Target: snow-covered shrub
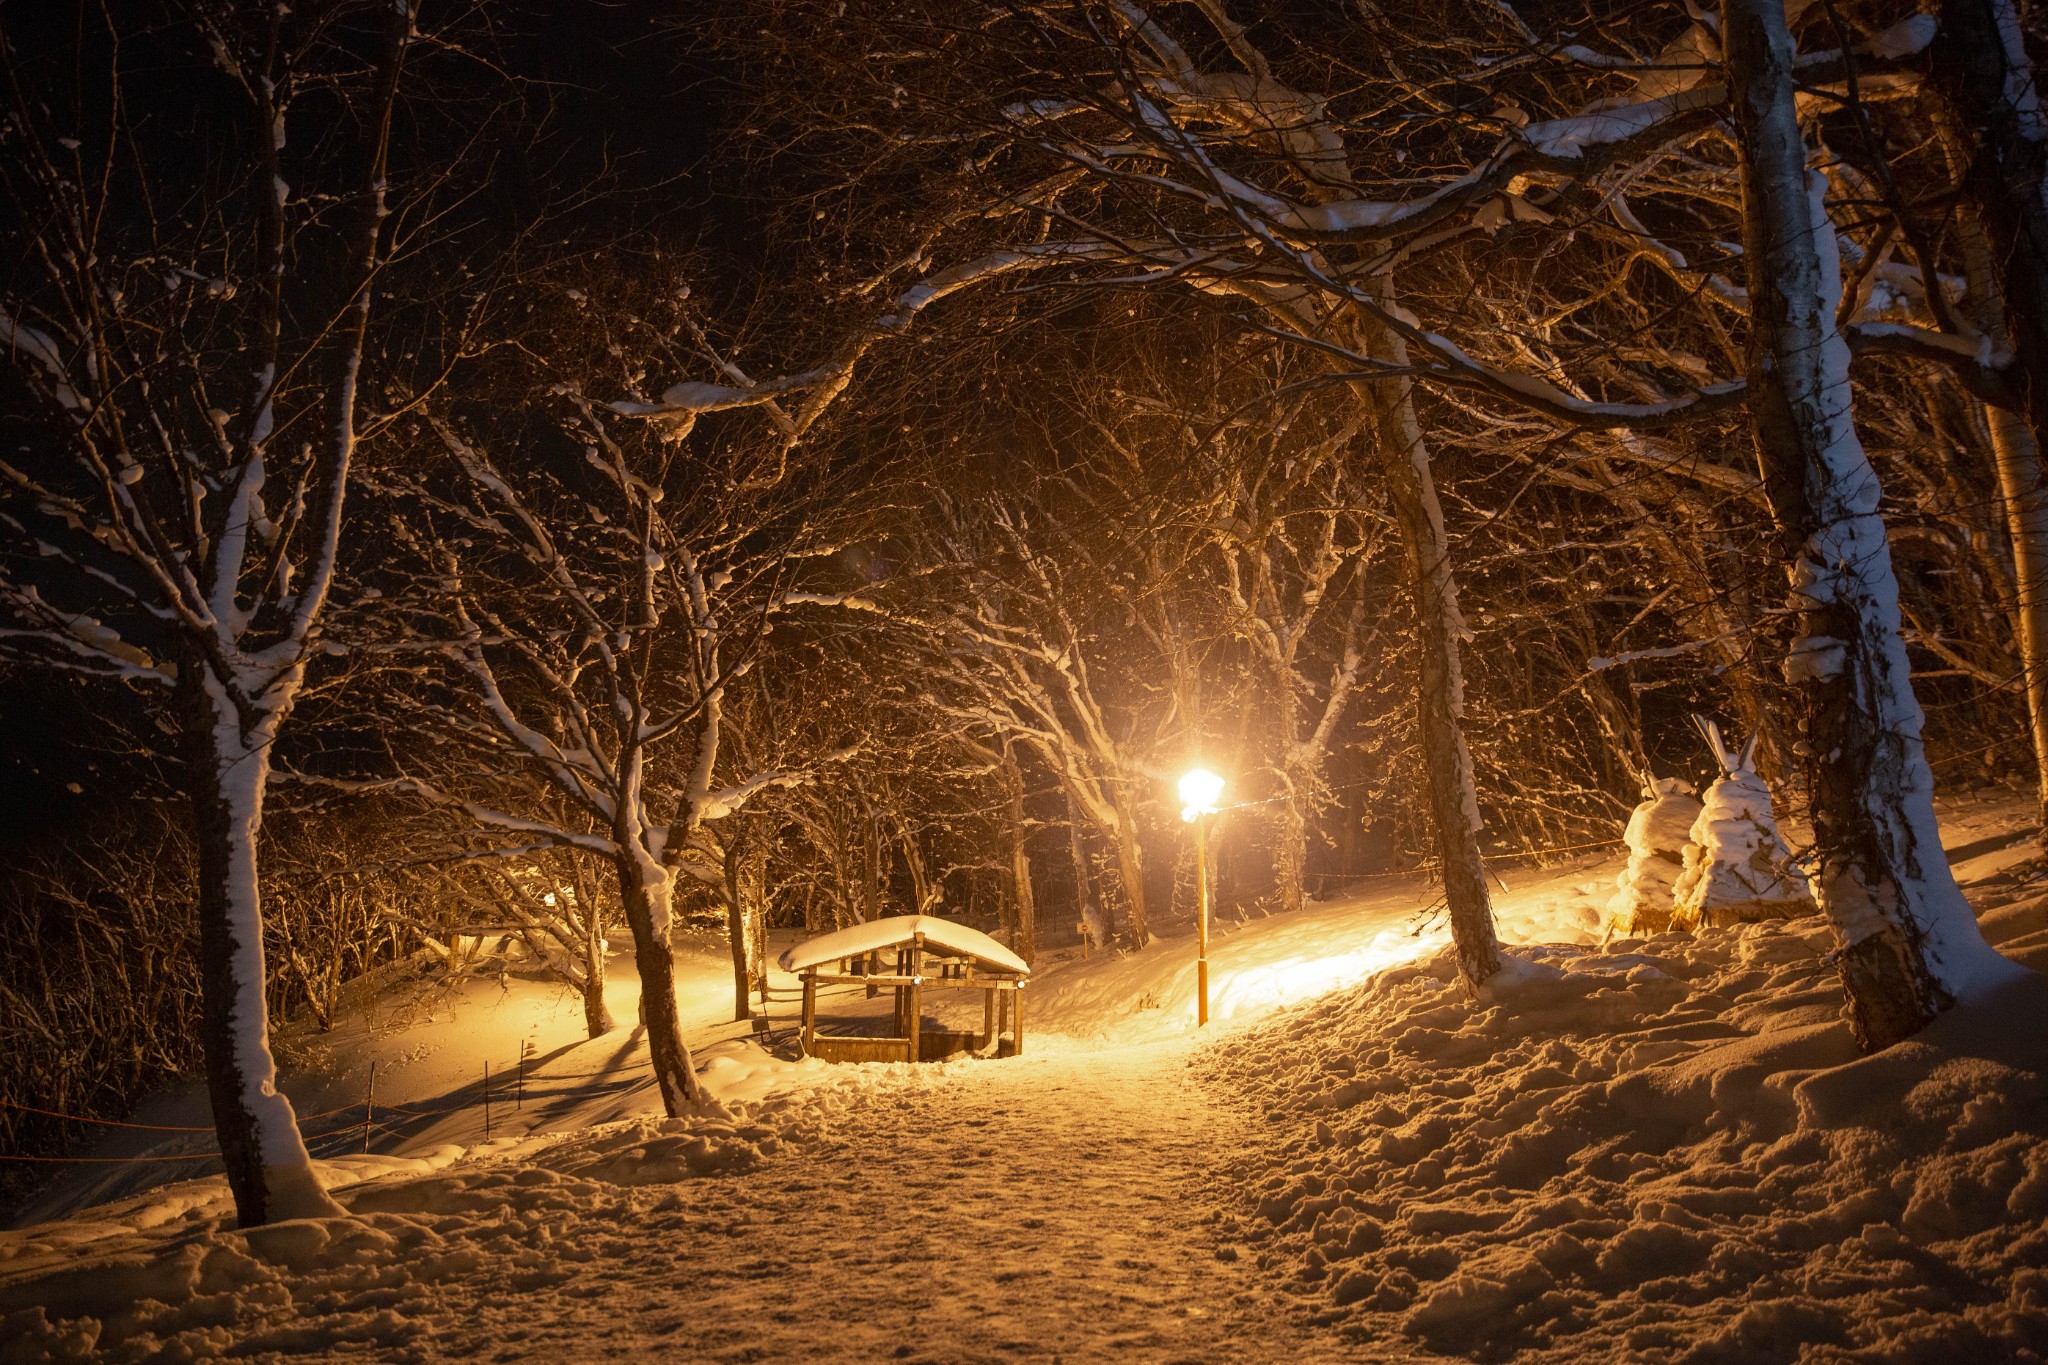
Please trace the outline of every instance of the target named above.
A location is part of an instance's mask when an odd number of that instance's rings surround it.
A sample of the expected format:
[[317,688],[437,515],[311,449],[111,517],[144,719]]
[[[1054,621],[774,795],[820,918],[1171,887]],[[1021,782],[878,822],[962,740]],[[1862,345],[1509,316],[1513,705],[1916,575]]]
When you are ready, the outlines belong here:
[[1718,730],[1709,723],[1704,727],[1725,774],[1708,789],[1703,808],[1692,826],[1683,870],[1677,882],[1672,927],[1685,931],[1816,913],[1816,907],[1806,877],[1792,865],[1792,855],[1778,834],[1769,787],[1753,768],[1754,740],[1738,754],[1722,744]]
[[1703,808],[1690,784],[1675,778],[1655,779],[1644,792],[1646,799],[1633,812],[1624,836],[1630,854],[1627,864],[1616,880],[1616,890],[1606,906],[1606,920],[1609,937],[1638,937],[1667,931],[1671,926],[1678,879],[1683,872],[1690,833]]

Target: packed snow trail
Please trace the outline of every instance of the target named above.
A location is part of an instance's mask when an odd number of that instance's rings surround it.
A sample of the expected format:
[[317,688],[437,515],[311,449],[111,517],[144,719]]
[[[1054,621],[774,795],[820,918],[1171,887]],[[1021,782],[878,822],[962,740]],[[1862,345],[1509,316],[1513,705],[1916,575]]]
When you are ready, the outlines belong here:
[[1213,1236],[1231,1194],[1216,1186],[1223,1160],[1255,1142],[1252,1122],[1190,1076],[1191,1043],[1180,1041],[923,1067],[857,1067],[732,1122],[649,1119],[474,1152],[440,1169],[398,1172],[335,1191],[354,1216],[239,1232],[220,1224],[52,1225],[11,1252],[19,1280],[0,1274],[0,1355],[10,1360],[205,1358],[227,1354],[400,1361],[616,1359],[636,1350],[689,1361],[1166,1362],[1394,1361],[1422,1358],[1397,1338],[1383,1351],[1344,1343],[1273,1293],[1267,1272]]
[[[1249,1136],[1188,1077],[1185,1043],[952,1065],[935,1078],[892,1078],[840,1114],[826,1135],[736,1178],[692,1181],[642,1217],[631,1254],[537,1296],[518,1295],[522,1359],[610,1352],[630,1341],[656,1342],[690,1360],[1123,1361],[1268,1361],[1374,1359],[1276,1309],[1249,1261],[1219,1258],[1203,1198],[1216,1148]],[[506,1347],[499,1313],[456,1311],[436,1330],[429,1357],[487,1356]]]

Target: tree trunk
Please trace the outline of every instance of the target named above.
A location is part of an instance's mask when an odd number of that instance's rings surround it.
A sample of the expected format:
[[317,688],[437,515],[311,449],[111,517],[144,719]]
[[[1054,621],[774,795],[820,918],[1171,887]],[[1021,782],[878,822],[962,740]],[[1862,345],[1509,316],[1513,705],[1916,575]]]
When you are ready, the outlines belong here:
[[733,984],[734,994],[733,1017],[736,1022],[752,1019],[752,977],[748,938],[747,912],[744,904],[738,897],[728,875],[727,925],[734,980]]
[[1307,815],[1302,806],[1306,799],[1303,774],[1296,770],[1299,758],[1306,751],[1299,734],[1299,706],[1294,690],[1296,680],[1289,660],[1276,660],[1272,701],[1278,752],[1283,755],[1280,777],[1285,789],[1282,799],[1276,804],[1272,869],[1275,895],[1281,911],[1299,911],[1303,905],[1303,878],[1306,861]]
[[916,834],[906,825],[900,828],[900,841],[905,867],[911,882],[915,913],[922,914],[935,907],[943,896],[943,887],[932,883],[929,867],[918,843]]
[[882,862],[881,837],[877,817],[870,811],[865,817],[861,833],[861,851],[862,863],[860,911],[863,922],[870,922],[881,917],[881,892]]
[[734,975],[734,1021],[752,1019],[751,996],[752,975],[749,936],[748,889],[745,884],[746,845],[744,839],[735,833],[725,850],[723,860],[724,886],[730,954]]
[[2016,413],[1988,406],[1985,411],[2012,548],[2016,587],[2015,628],[2036,763],[2036,804],[2044,841],[2048,839],[2048,488],[2035,431]]
[[2048,118],[2043,115],[2014,0],[1942,0],[1938,8],[1939,30],[1930,51],[1929,82],[1947,104],[1953,121],[1968,130],[1973,152],[1964,170],[1962,189],[1974,206],[2001,270],[2000,284],[2029,421],[2036,434],[2048,430]]
[[594,1039],[612,1031],[616,1026],[605,999],[606,968],[602,937],[594,925],[586,934],[585,975],[582,987],[582,1000],[588,1037]]
[[678,1117],[701,1103],[702,1094],[683,1033],[677,1008],[669,930],[674,875],[643,852],[636,860],[633,849],[621,851],[615,862],[623,910],[632,934],[641,990],[640,1015],[648,1037],[651,1059],[667,1116]]
[[1794,101],[1792,42],[1781,0],[1726,0],[1722,26],[1743,171],[1745,260],[1753,310],[1748,372],[1753,430],[1768,496],[1791,563],[1792,605],[1803,617],[1785,672],[1804,702],[1820,899],[1842,943],[1838,956],[1853,1031],[1866,1050],[1882,1049],[1916,1032],[2003,961],[1988,948],[1948,869],[1932,808],[1932,777],[1922,746],[1922,715],[1912,690],[1890,550],[1879,510],[1879,485],[1854,428],[1848,347],[1835,322],[1841,287],[1836,241],[1823,201],[1825,178],[1811,171]]
[[1120,803],[1114,839],[1120,883],[1124,892],[1125,908],[1124,939],[1132,952],[1144,948],[1149,942],[1143,857],[1134,818]]
[[1013,931],[1011,947],[1028,963],[1035,963],[1035,900],[1026,840],[1027,831],[1022,773],[1007,742],[1003,752],[1003,772],[1008,800]]
[[195,649],[186,652],[180,679],[199,863],[197,914],[201,964],[201,1040],[215,1128],[240,1226],[251,1227],[278,1220],[342,1215],[345,1211],[326,1195],[314,1172],[290,1102],[276,1087],[276,1069],[269,1043],[258,846],[273,738],[282,716],[273,703],[253,734],[246,731],[231,699]]
[[[1481,822],[1471,758],[1462,730],[1464,699],[1460,649],[1467,632],[1459,611],[1448,537],[1433,481],[1429,453],[1415,413],[1411,380],[1360,384],[1374,414],[1379,462],[1386,477],[1404,542],[1415,603],[1419,663],[1418,728],[1427,772],[1428,794],[1453,943],[1465,987],[1475,991],[1502,967],[1479,838]],[[1401,366],[1409,364],[1405,343],[1400,336],[1369,317],[1361,319],[1368,354]]]
[[1299,788],[1290,782],[1288,795],[1276,803],[1273,866],[1274,888],[1281,911],[1300,911],[1304,903],[1304,878],[1307,852],[1308,824]]
[[594,1039],[612,1031],[616,1026],[605,999],[607,976],[604,905],[597,888],[593,885],[588,863],[578,856],[571,864],[574,884],[569,897],[573,910],[568,921],[579,928],[584,967],[581,994],[588,1037]]
[[766,866],[767,850],[763,848],[757,851],[750,865],[750,874],[755,891],[749,907],[750,968],[754,986],[764,1010],[768,1001],[767,934],[768,903]]
[[[2036,764],[2036,802],[2044,839],[2048,839],[2048,480],[2044,480],[2040,451],[2043,415],[2037,410],[2033,377],[2041,372],[2021,363],[2028,398],[2026,415],[1985,405],[1983,411],[2011,543],[2015,589],[2013,631],[2019,654]],[[1958,238],[1969,294],[1977,306],[1977,322],[1999,346],[2012,346],[2013,322],[1980,202],[1977,211],[1959,214]],[[1990,137],[1982,126],[1966,132],[1955,124],[1974,120],[1951,99],[1944,127],[1952,164],[1957,164],[1966,187],[1977,194],[1994,193],[2007,182],[1977,149],[1989,147]],[[2036,280],[2048,266],[2035,239],[2027,235],[2023,245],[2034,253],[2031,268]],[[1944,70],[1954,70],[1954,37],[1942,61]],[[2033,187],[2033,204],[2039,208],[2045,190],[2037,177]],[[2026,229],[2048,231],[2048,221]],[[2038,178],[2043,168],[2038,161],[2031,167]],[[2031,71],[2021,77],[2031,87]]]
[[[1070,853],[1073,867],[1077,919],[1085,924],[1094,925],[1097,917],[1090,914],[1092,905],[1090,872],[1081,834],[1081,818],[1076,800],[1069,792],[1066,797]],[[1096,946],[1107,946],[1114,931],[1113,917],[1106,903],[1100,911],[1100,933],[1090,932]]]

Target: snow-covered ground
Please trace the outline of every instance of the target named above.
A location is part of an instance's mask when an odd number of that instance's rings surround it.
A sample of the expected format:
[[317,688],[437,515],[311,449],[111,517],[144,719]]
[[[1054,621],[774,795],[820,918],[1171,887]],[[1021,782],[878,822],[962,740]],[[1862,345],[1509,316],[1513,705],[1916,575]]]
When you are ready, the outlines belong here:
[[[695,1119],[661,1119],[634,1029],[586,1042],[574,997],[516,975],[427,998],[392,991],[331,1034],[290,1038],[286,1088],[309,1120],[325,1177],[353,1218],[237,1232],[219,1178],[165,1181],[175,1163],[84,1168],[23,1213],[44,1220],[0,1235],[0,1359],[180,1359],[239,1353],[378,1359],[604,1357],[645,1349],[687,1359],[1411,1359],[1530,1350],[1555,1359],[1791,1361],[1807,1339],[1824,1359],[2027,1360],[2048,1299],[2043,1000],[2023,993],[1866,1062],[1848,1050],[1815,920],[1595,947],[1618,860],[1593,858],[1563,869],[1503,871],[1502,930],[1547,968],[1498,1001],[1458,999],[1419,883],[1385,878],[1345,901],[1222,928],[1211,948],[1217,1027],[1193,1029],[1193,943],[1182,934],[1136,955],[1043,960],[1028,996],[1026,1056],[925,1066],[831,1066],[782,1058],[795,993],[780,980],[769,1047],[729,1015],[730,970],[716,944],[684,952],[678,973],[714,1109]],[[2048,963],[2048,900],[2030,883],[2023,803],[1978,801],[1947,810],[1946,829],[1989,928],[2022,961]],[[209,1134],[122,1129],[91,1155],[163,1155],[207,1147]],[[131,1122],[202,1126],[205,1101],[191,1087],[155,1098]],[[380,1110],[365,1156],[360,1108],[373,1060]],[[827,1018],[873,1008],[857,988],[826,1000]],[[634,1019],[633,980],[615,978],[614,1016]],[[490,1139],[479,1102],[483,1061],[494,1071]],[[506,1075],[533,1043],[517,1108]]]
[[[1525,948],[1517,976],[1467,1000],[1447,954],[1417,961],[1221,1042],[1201,1059],[1203,1074],[1271,1121],[1270,1143],[1234,1156],[1234,1183],[1246,1193],[1223,1223],[1316,1320],[1364,1340],[1401,1340],[1482,1359],[1787,1364],[1794,1362],[2039,1362],[2048,1342],[2048,978],[2028,972],[1882,1055],[1860,1057],[1843,1019],[1825,925],[1811,918],[1607,944]],[[1950,845],[1988,936],[2019,963],[2048,969],[2048,873],[2001,808],[1957,811]]]
[[[365,1101],[372,1099],[371,1152],[410,1154],[454,1144],[467,1149],[485,1137],[484,1068],[490,1065],[490,1135],[567,1131],[657,1108],[643,1036],[629,1025],[637,1015],[638,983],[629,951],[609,963],[607,1004],[624,1026],[597,1040],[587,1040],[580,998],[554,980],[516,974],[474,977],[450,987],[400,978],[340,1019],[331,1033],[300,1025],[278,1032],[281,1085],[292,1101],[314,1156],[330,1163],[330,1181],[363,1165]],[[106,1140],[80,1154],[94,1160],[14,1213],[14,1223],[44,1221],[111,1198],[135,1193],[212,1164],[171,1160],[179,1152],[206,1152],[214,1147],[204,1086],[196,1081],[159,1092],[126,1118],[128,1123],[155,1127],[111,1130]],[[677,987],[699,1063],[716,1094],[757,1097],[776,1062],[743,1040],[748,1030],[725,1023],[731,1016],[731,968],[722,943],[687,940],[677,953]],[[148,1157],[137,1164],[99,1164],[115,1157]]]

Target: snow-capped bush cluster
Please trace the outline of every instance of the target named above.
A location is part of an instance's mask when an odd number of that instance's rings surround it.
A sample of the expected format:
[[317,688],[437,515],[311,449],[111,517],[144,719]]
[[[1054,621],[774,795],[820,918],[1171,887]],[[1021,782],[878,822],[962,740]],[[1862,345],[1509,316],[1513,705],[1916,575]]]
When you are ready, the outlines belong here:
[[1684,867],[1676,886],[1672,927],[1687,930],[1814,913],[1816,908],[1805,878],[1793,865],[1791,853],[1778,833],[1768,785],[1754,771],[1744,768],[1726,774],[1710,787],[1686,848]]
[[[1292,1281],[1326,1321],[1484,1360],[1714,1362],[2036,1360],[2048,1341],[2048,1046],[2036,1024],[2048,1007],[2048,983],[2031,976],[1882,1055],[1860,1058],[1846,1024],[1820,921],[1755,923],[1700,937],[1673,935],[1598,948],[1522,947],[1506,980],[1475,1001],[1461,993],[1449,954],[1392,970],[1225,1043],[1207,1063],[1270,1119],[1275,1140],[1232,1173],[1246,1193],[1220,1231]],[[2033,904],[1999,916],[1998,932],[2016,935],[2044,918]],[[2006,944],[2021,957],[2043,950],[2048,930]]]
[[1693,824],[1703,809],[1690,784],[1678,778],[1656,779],[1632,815],[1623,838],[1630,854],[1607,908],[1608,922],[1617,936],[1627,937],[1665,932],[1669,927],[1676,898],[1676,882],[1683,870]]
[[1702,723],[1723,773],[1709,788],[1703,802],[1692,795],[1692,786],[1676,778],[1651,781],[1624,832],[1629,858],[1607,907],[1608,936],[1623,939],[1675,930],[1687,931],[1815,913],[1816,908],[1808,882],[1779,834],[1769,786],[1754,768],[1754,742],[1738,752],[1724,743],[1715,725]]

